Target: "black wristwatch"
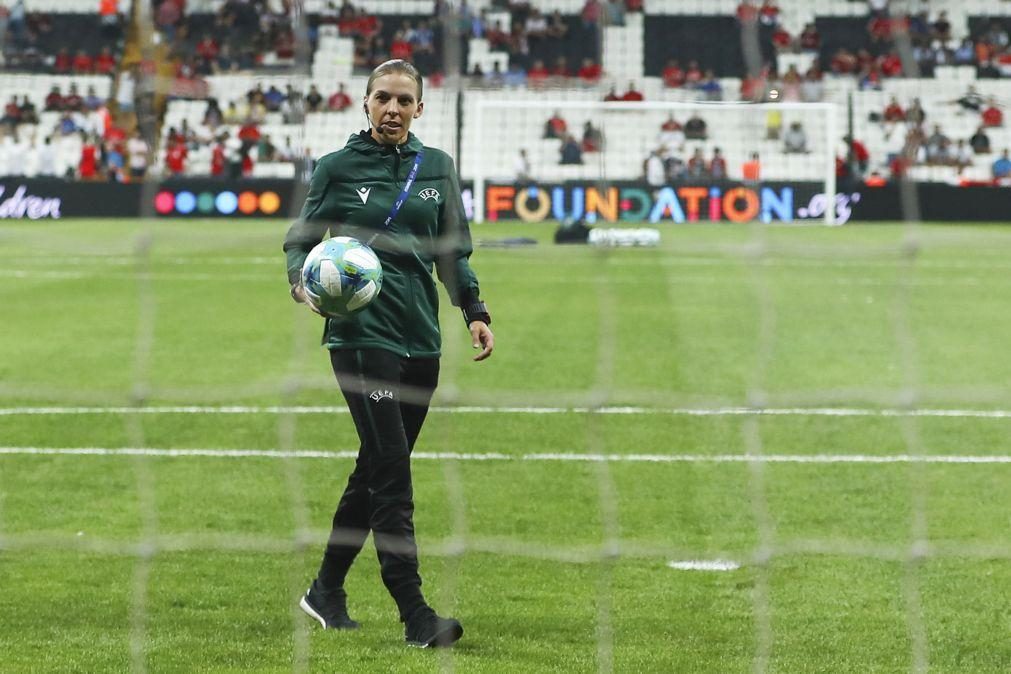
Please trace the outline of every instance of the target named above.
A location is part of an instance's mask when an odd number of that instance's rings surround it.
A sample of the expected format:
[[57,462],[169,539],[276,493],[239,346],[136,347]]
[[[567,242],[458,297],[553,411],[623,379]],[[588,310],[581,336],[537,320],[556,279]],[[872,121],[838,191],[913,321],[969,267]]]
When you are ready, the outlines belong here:
[[468,327],[472,321],[482,321],[487,325],[491,325],[491,318],[486,305],[484,302],[477,301],[469,304],[462,308],[464,319]]

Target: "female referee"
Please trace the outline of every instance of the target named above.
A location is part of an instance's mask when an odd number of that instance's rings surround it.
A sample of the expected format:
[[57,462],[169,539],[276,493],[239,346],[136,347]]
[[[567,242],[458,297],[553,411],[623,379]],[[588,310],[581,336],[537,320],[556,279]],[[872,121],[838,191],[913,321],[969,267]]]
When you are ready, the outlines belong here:
[[495,345],[489,312],[479,297],[479,284],[468,262],[472,247],[454,164],[446,152],[423,145],[409,127],[423,113],[423,81],[416,67],[399,59],[380,64],[369,76],[363,104],[370,128],[350,137],[344,148],[321,158],[315,170],[300,218],[291,227],[284,242],[291,293],[296,301],[305,302],[299,272],[308,252],[329,232],[369,242],[383,264],[382,291],[368,308],[350,319],[327,319],[323,336],[340,389],[350,410],[361,443],[356,464],[337,507],[319,573],[300,602],[301,608],[328,629],[356,629],[359,625],[348,616],[344,581],[370,530],[377,549],[383,582],[396,602],[408,645],[424,647],[453,645],[464,633],[458,620],[439,617],[423,598],[413,523],[413,498],[410,458],[438,380],[440,348],[437,289],[432,275],[433,265],[454,306],[461,307],[479,361],[489,358]]

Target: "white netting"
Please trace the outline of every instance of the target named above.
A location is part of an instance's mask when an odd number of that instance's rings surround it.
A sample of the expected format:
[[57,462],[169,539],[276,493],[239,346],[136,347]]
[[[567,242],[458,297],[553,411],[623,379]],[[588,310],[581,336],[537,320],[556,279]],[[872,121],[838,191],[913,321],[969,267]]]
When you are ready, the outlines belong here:
[[[578,292],[577,282],[590,285],[597,324],[593,338],[572,346],[548,331],[566,329],[543,315],[530,318],[502,297],[504,336],[517,324],[544,333],[545,349],[587,348],[595,354],[586,380],[561,391],[478,384],[462,364],[471,350],[459,325],[445,325],[442,384],[432,415],[439,431],[415,454],[416,465],[438,460],[450,521],[442,538],[422,536],[422,557],[447,558],[436,594],[441,612],[457,609],[468,554],[594,566],[592,667],[603,672],[621,669],[621,561],[646,560],[659,567],[674,559],[703,560],[710,551],[624,536],[621,505],[626,494],[615,467],[684,465],[745,466],[754,545],[726,568],[745,567],[752,579],[753,670],[774,669],[777,609],[771,566],[789,555],[826,555],[900,563],[910,669],[924,672],[930,667],[930,624],[924,608],[922,566],[930,559],[1011,560],[1006,533],[988,542],[930,541],[928,467],[977,464],[1008,471],[1007,455],[931,453],[923,440],[923,421],[955,419],[1007,424],[1006,391],[985,384],[928,388],[914,316],[924,252],[960,241],[959,235],[933,234],[917,223],[914,203],[901,241],[883,238],[876,242],[788,240],[760,224],[750,224],[746,240],[703,239],[667,229],[656,292],[643,307],[639,330],[650,330],[654,314],[685,300],[684,287],[720,282],[704,275],[706,264],[729,266],[746,277],[743,287],[754,296],[753,341],[737,357],[753,359],[739,398],[714,389],[678,390],[628,382],[623,349],[629,327],[616,321],[617,305],[628,300],[603,272],[566,281],[567,268],[557,271],[559,286]],[[174,276],[149,272],[162,233],[147,219],[130,241],[130,262],[107,277],[136,283],[136,315],[123,318],[134,333],[129,391],[57,389],[0,383],[0,392],[6,399],[34,399],[45,404],[6,407],[0,416],[93,417],[120,413],[125,422],[123,447],[61,448],[40,437],[36,447],[0,447],[6,455],[114,456],[132,463],[140,522],[139,543],[97,537],[79,543],[59,534],[4,535],[2,549],[11,552],[68,548],[135,557],[129,615],[130,664],[134,672],[160,668],[147,654],[156,637],[150,625],[151,564],[163,552],[295,553],[285,581],[292,601],[275,609],[291,612],[291,669],[310,671],[313,657],[312,625],[294,603],[308,581],[301,554],[312,559],[323,547],[327,522],[312,511],[302,462],[354,456],[354,447],[302,448],[299,429],[336,416],[343,425],[352,423],[340,405],[304,405],[303,391],[337,390],[324,366],[307,376],[301,363],[324,359],[301,317],[294,320],[292,341],[277,358],[290,360],[290,368],[277,380],[156,386],[150,382],[156,330],[162,317],[157,284]],[[463,121],[457,119],[458,82],[425,95],[429,110],[416,129],[428,144],[449,149],[463,133],[458,157],[465,178],[474,179],[477,217],[484,215],[484,183],[514,179],[514,152],[526,147],[538,180],[638,181],[669,114],[682,124],[689,113],[700,112],[711,132],[707,141],[684,140],[677,154],[701,147],[708,162],[716,145],[724,151],[730,178],[743,178],[741,166],[756,152],[762,159],[762,179],[813,181],[833,195],[842,108],[838,105],[723,105],[691,102],[601,103],[602,89],[576,91],[549,102],[541,91],[464,91]],[[784,388],[775,370],[783,366],[782,343],[788,338],[779,313],[793,310],[776,285],[781,270],[790,267],[887,267],[895,276],[871,283],[892,284],[887,329],[867,325],[893,339],[898,372],[875,383],[814,385],[810,376],[801,389]],[[909,466],[909,537],[881,542],[832,535],[782,540],[769,494],[769,466],[879,466]],[[161,531],[155,498],[159,456],[197,462],[211,458],[277,460],[291,508],[291,536]],[[477,492],[469,466],[497,464],[517,465],[590,464],[600,543],[543,543],[481,531],[472,521],[468,495]],[[897,420],[905,450],[886,453],[783,452],[762,433],[761,423],[768,418]],[[742,452],[628,452],[614,440],[614,420],[642,417],[730,419]],[[214,447],[150,448],[144,421],[161,416],[184,420],[211,415],[271,417],[277,445],[273,450]],[[557,450],[501,452],[483,448],[483,438],[462,438],[458,420],[485,414],[544,420],[585,419],[586,432]],[[557,107],[578,127],[586,120],[603,132],[604,146],[578,167],[558,164],[558,141],[542,138],[545,120]],[[354,113],[310,114],[304,124],[277,124],[272,134],[287,135],[319,156],[362,126]],[[781,134],[799,120],[807,134],[807,153],[784,153],[782,137],[770,138],[770,115],[780,112]],[[227,245],[227,235],[210,232],[189,245],[183,264],[198,265]],[[333,70],[302,64],[275,81],[304,84]],[[618,251],[603,250],[593,258],[594,269],[633,264]],[[165,122],[197,118],[201,106],[173,102]],[[443,672],[466,667],[467,651],[443,654],[436,664]],[[212,82],[216,90],[227,96],[248,89],[252,80]],[[548,254],[539,249],[522,252],[522,264],[543,265]],[[503,339],[500,351],[518,370],[527,366]],[[242,403],[257,395],[277,397],[277,406]],[[826,283],[824,302],[837,301],[839,288]],[[286,294],[279,254],[275,273],[281,296]],[[654,363],[662,370],[673,356],[660,350]],[[216,281],[216,270],[181,270]],[[522,447],[524,422],[508,441]],[[839,283],[848,292],[863,279],[848,277]],[[186,401],[177,405],[149,405],[152,398]],[[495,274],[484,284],[489,296],[495,296]],[[709,354],[714,366],[735,354]],[[923,398],[943,401],[949,408],[925,406]],[[980,246],[978,238],[966,233],[964,247]],[[468,451],[440,451],[438,440]],[[348,87],[356,97],[363,81],[354,78]],[[487,248],[474,255],[478,268]],[[256,271],[236,282],[261,278]],[[335,495],[343,478],[333,479]]]

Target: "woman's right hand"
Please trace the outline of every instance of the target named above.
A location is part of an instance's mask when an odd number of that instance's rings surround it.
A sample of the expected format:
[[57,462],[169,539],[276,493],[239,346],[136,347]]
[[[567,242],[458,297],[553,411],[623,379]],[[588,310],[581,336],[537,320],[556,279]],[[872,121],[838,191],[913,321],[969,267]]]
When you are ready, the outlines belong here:
[[306,297],[304,289],[301,284],[293,284],[290,289],[290,294],[294,301],[307,306],[315,313],[321,316],[323,315]]

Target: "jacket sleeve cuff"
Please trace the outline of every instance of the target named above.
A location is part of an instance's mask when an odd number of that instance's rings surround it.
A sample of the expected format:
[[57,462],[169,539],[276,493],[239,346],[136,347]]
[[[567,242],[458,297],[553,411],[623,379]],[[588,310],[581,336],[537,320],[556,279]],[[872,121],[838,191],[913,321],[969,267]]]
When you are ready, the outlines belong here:
[[463,306],[462,310],[465,322],[468,328],[471,322],[478,321],[484,322],[487,326],[491,324],[491,318],[485,303],[478,301]]

